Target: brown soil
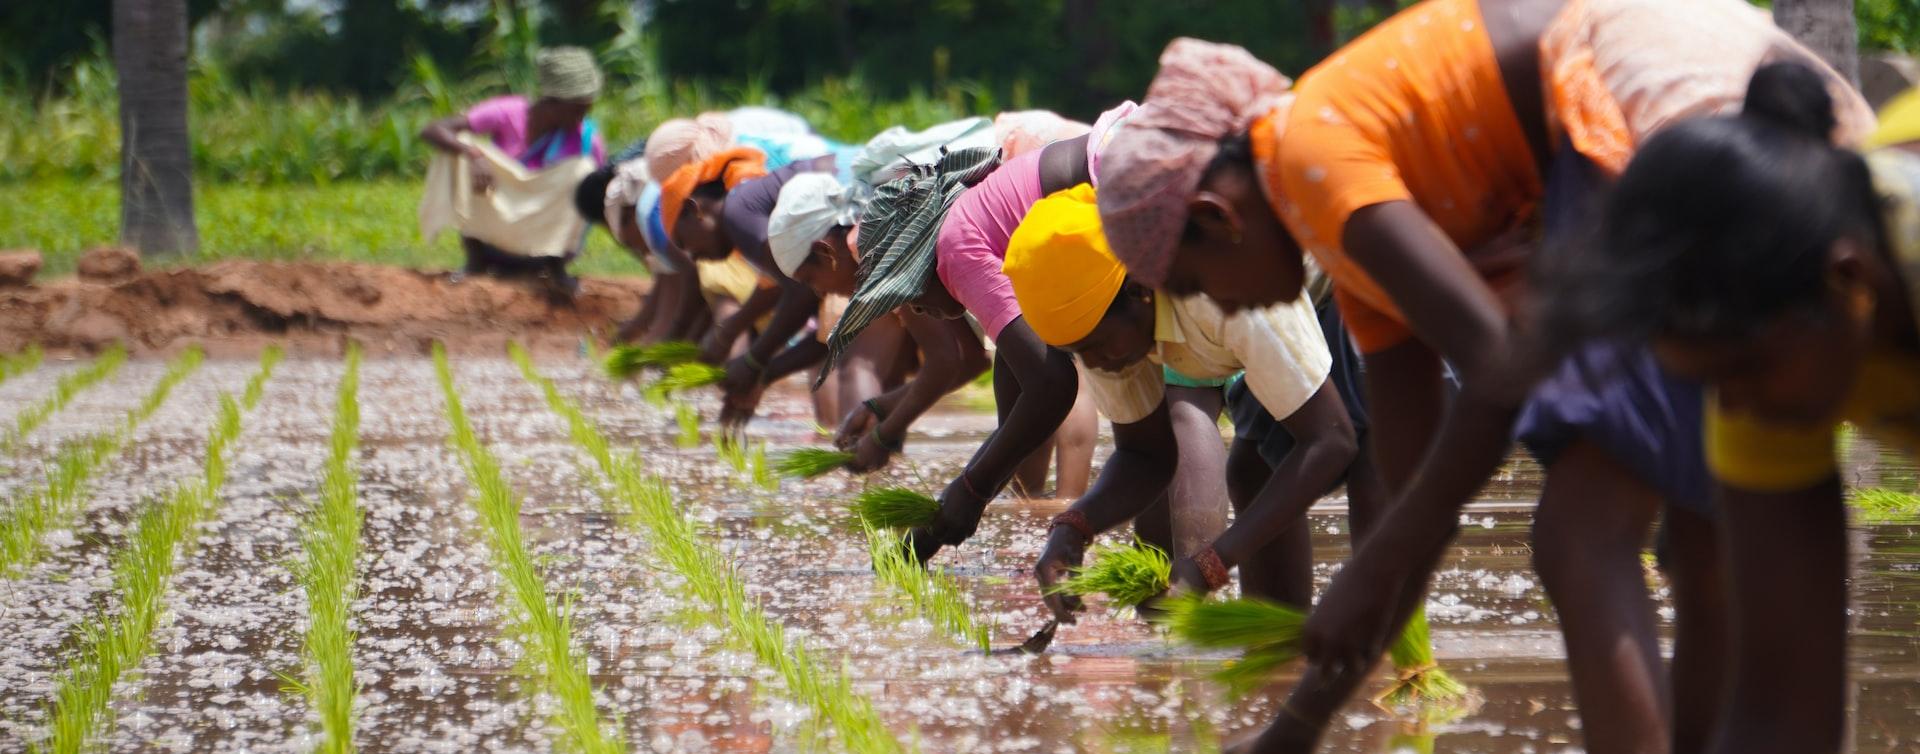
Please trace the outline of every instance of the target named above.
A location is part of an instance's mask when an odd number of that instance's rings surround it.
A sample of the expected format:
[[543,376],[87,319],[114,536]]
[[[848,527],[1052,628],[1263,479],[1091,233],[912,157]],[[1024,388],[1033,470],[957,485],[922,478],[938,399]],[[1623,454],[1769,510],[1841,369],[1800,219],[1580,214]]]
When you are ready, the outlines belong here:
[[73,277],[20,288],[0,289],[0,352],[14,352],[34,342],[51,351],[94,351],[119,341],[136,353],[165,353],[198,344],[214,355],[248,353],[274,341],[297,353],[338,354],[350,338],[375,351],[424,351],[437,339],[459,352],[497,352],[510,338],[540,351],[571,350],[590,332],[604,333],[636,313],[648,286],[643,279],[586,279],[574,301],[555,300],[540,282],[470,277],[456,284],[444,273],[367,264],[335,263],[276,263],[233,260],[197,267],[137,272],[115,283]]

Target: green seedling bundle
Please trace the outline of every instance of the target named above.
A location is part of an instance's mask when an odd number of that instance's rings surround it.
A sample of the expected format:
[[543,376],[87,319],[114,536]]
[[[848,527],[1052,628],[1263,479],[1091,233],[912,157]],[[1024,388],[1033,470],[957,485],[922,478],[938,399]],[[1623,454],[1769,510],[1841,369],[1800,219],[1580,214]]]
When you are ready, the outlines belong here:
[[608,351],[602,361],[604,371],[610,377],[617,380],[631,379],[649,368],[668,368],[678,365],[692,362],[698,357],[699,349],[696,344],[683,341],[674,341],[644,346],[630,345],[616,346]]
[[451,428],[451,442],[460,455],[475,491],[471,501],[478,513],[495,568],[505,586],[505,596],[516,609],[508,612],[516,617],[516,632],[524,637],[535,672],[534,682],[554,700],[554,723],[563,733],[569,747],[580,752],[623,752],[628,748],[618,725],[606,725],[595,707],[585,654],[574,649],[572,615],[555,604],[534,564],[520,528],[521,501],[509,485],[498,461],[479,439],[467,418],[444,348],[436,343],[432,353]]
[[855,497],[854,510],[856,516],[864,525],[877,529],[905,530],[930,526],[935,522],[940,506],[937,500],[922,493],[902,487],[880,487],[865,489]]
[[1082,596],[1101,593],[1115,603],[1126,606],[1136,606],[1168,589],[1171,578],[1171,562],[1166,552],[1152,545],[1137,541],[1129,545],[1109,544],[1094,548],[1091,563],[1074,571],[1070,578],[1054,586],[1053,592]]
[[109,599],[113,605],[78,631],[78,649],[56,681],[49,714],[49,738],[33,747],[36,752],[74,754],[100,747],[99,737],[112,723],[111,701],[115,683],[138,666],[152,648],[153,633],[163,609],[163,598],[185,550],[191,546],[198,525],[214,513],[225,478],[229,452],[241,429],[243,412],[255,406],[259,393],[281,356],[278,348],[265,352],[241,402],[222,394],[216,420],[210,431],[200,478],[183,482],[140,514],[127,541],[114,555],[113,584]]

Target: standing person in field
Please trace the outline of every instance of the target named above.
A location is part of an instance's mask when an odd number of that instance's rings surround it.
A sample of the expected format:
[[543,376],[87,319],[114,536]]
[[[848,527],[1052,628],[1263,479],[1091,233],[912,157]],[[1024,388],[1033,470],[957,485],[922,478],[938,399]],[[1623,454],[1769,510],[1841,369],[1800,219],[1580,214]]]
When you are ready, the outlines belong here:
[[[881,395],[859,399],[843,392],[840,404],[846,407],[833,444],[856,455],[846,468],[858,474],[880,468],[903,449],[908,428],[943,396],[971,382],[988,368],[989,362],[978,337],[965,321],[941,319],[903,309],[893,313],[912,341],[922,360],[914,377]],[[825,301],[838,297],[843,301],[855,292],[860,255],[854,232],[865,205],[866,186],[844,184],[826,172],[796,175],[782,189],[768,228],[770,250],[782,273],[808,286]]]
[[1920,165],[1920,108],[1886,111],[1866,157],[1833,144],[1835,104],[1822,71],[1784,62],[1755,73],[1742,114],[1686,122],[1656,135],[1636,155],[1607,202],[1596,244],[1560,259],[1547,279],[1549,336],[1580,339],[1599,337],[1649,344],[1665,367],[1711,387],[1705,413],[1705,449],[1726,543],[1733,615],[1727,706],[1705,750],[1717,754],[1839,752],[1847,737],[1848,536],[1835,439],[1843,421],[1909,454],[1920,451]]
[[[1077,565],[1096,535],[1135,518],[1171,497],[1176,535],[1201,543],[1176,552],[1173,589],[1204,594],[1227,585],[1231,570],[1239,567],[1244,593],[1305,609],[1312,597],[1312,549],[1304,514],[1315,501],[1347,478],[1358,456],[1358,439],[1338,380],[1345,378],[1328,345],[1340,342],[1337,318],[1326,336],[1311,298],[1228,314],[1204,296],[1174,297],[1139,286],[1112,255],[1100,224],[1093,186],[1084,184],[1036,202],[1012,237],[1004,267],[1027,321],[1044,342],[1072,353],[1088,368],[1085,386],[1114,425],[1115,449],[1091,490],[1050,523],[1047,543],[1034,570],[1057,620],[1070,623],[1081,606],[1078,598],[1050,592]],[[1244,372],[1231,392],[1236,434],[1224,471],[1211,459],[1220,444],[1218,433],[1183,435],[1176,430],[1166,369],[1194,379],[1232,379]],[[1178,531],[1190,517],[1183,508],[1197,502],[1172,489],[1180,467],[1197,460],[1213,477],[1212,486],[1225,485],[1238,516],[1232,528]],[[1359,521],[1376,501],[1363,467],[1350,486],[1352,516]]]
[[[589,113],[603,82],[590,53],[576,46],[543,50],[538,54],[536,96],[508,95],[485,100],[463,113],[431,122],[421,131],[421,138],[445,154],[458,158],[449,176],[464,170],[473,194],[489,199],[473,210],[470,196],[445,196],[438,200],[455,219],[441,222],[461,225],[466,274],[537,275],[547,278],[557,291],[570,294],[579,287],[565,267],[579,252],[578,222],[551,229],[542,221],[563,206],[571,216],[573,192],[582,178],[605,160],[605,146]],[[509,204],[496,214],[514,218],[500,223],[523,228],[495,228],[476,218],[489,204]],[[429,199],[422,209],[424,220],[439,183],[430,176]],[[472,236],[469,227],[480,227],[487,238]]]
[[[1748,74],[1768,58],[1812,59],[1759,12],[1734,0],[1669,3],[1640,0],[1426,0],[1386,21],[1309,71],[1298,86],[1238,48],[1180,39],[1168,48],[1147,101],[1155,116],[1127,124],[1109,149],[1100,209],[1115,251],[1136,278],[1178,294],[1202,291],[1230,309],[1288,300],[1298,293],[1307,253],[1335,280],[1338,305],[1365,363],[1372,452],[1394,503],[1323,597],[1304,631],[1311,665],[1283,715],[1249,747],[1261,751],[1310,751],[1341,698],[1351,695],[1424,596],[1426,582],[1457,526],[1458,511],[1504,458],[1528,391],[1549,366],[1523,348],[1511,313],[1536,239],[1577,229],[1593,196],[1647,135],[1673,121],[1737,106]],[[1578,349],[1528,405],[1520,437],[1549,470],[1535,530],[1536,561],[1561,618],[1589,750],[1599,752],[1699,748],[1719,702],[1724,622],[1714,531],[1699,472],[1698,389],[1662,372],[1647,353],[1596,344]],[[1663,667],[1637,553],[1663,508],[1680,627],[1671,681]],[[1442,358],[1460,373],[1461,391],[1449,400],[1442,377]],[[1856,95],[1849,95],[1842,119],[1869,122]]]

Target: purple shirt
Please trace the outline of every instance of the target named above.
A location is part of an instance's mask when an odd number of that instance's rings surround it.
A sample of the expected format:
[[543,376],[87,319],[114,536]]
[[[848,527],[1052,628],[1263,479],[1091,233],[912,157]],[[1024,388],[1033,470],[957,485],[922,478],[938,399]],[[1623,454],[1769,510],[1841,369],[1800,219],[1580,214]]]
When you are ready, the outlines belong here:
[[1009,160],[958,198],[945,217],[937,239],[937,274],[950,293],[979,321],[985,333],[996,341],[1003,328],[1021,314],[1010,281],[1001,270],[1010,238],[1032,205],[1044,197],[1040,173],[1040,158],[1044,150],[1036,149]]
[[[518,95],[507,95],[484,100],[467,111],[466,116],[470,131],[488,136],[496,147],[519,160],[531,170],[545,167],[549,153],[544,144],[534,145],[529,143],[529,113],[531,104],[526,98]],[[561,140],[551,154],[557,159],[571,158],[583,154],[582,131],[578,130],[571,133],[550,134],[548,138]],[[605,163],[605,145],[597,132],[592,135],[591,155],[596,165]],[[529,146],[540,146],[540,149],[530,151]]]

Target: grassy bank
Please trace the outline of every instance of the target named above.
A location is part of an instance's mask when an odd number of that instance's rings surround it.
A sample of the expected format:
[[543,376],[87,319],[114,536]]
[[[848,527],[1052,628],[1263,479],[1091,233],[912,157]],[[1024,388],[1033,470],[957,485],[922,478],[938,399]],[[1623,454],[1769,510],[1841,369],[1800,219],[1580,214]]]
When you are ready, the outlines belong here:
[[[385,179],[312,185],[200,184],[196,189],[196,210],[202,242],[200,255],[170,263],[200,263],[230,258],[373,262],[424,268],[451,268],[463,260],[457,239],[448,233],[430,245],[420,238],[416,214],[421,188],[416,180]],[[0,183],[0,249],[31,248],[40,250],[47,260],[42,279],[71,273],[80,253],[116,242],[119,224],[119,191],[116,183],[95,180],[51,179],[22,183]],[[601,231],[594,232],[576,270],[593,275],[642,275],[645,269]]]

